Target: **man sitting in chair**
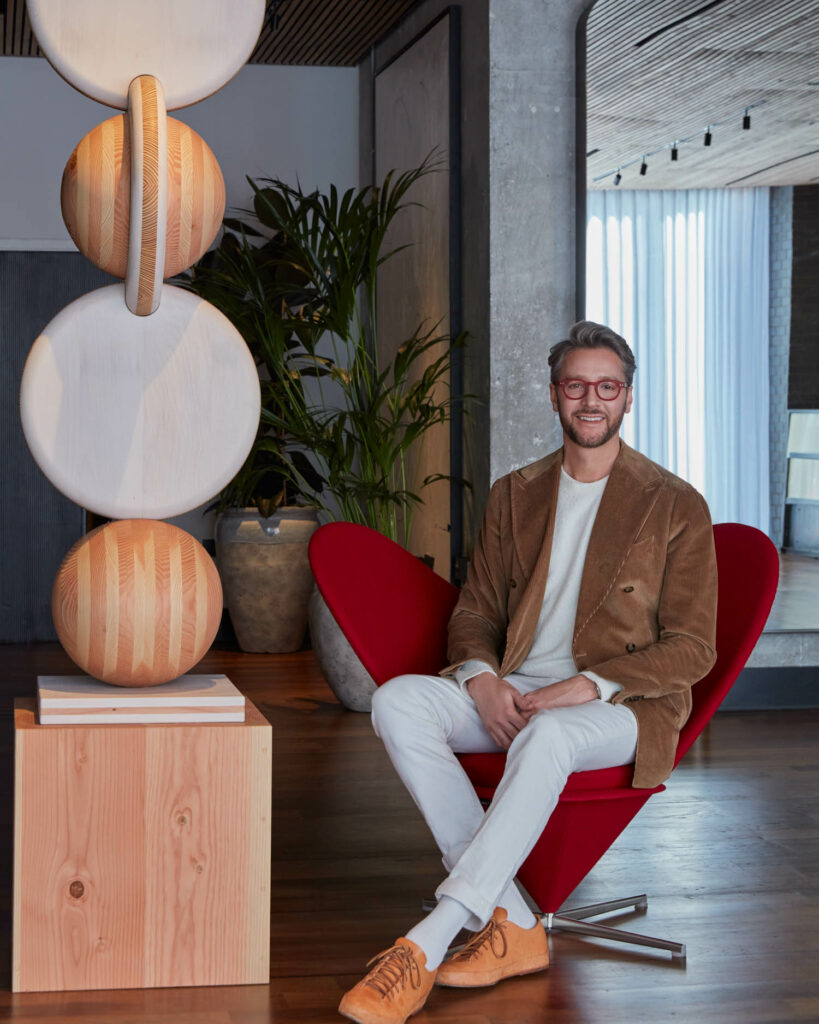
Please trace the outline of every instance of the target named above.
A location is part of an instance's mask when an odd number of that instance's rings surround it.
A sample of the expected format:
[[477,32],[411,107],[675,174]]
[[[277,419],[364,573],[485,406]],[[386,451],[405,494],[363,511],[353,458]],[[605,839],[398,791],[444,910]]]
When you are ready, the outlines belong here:
[[[448,626],[448,666],[439,676],[405,675],[389,681],[373,695],[373,723],[397,771],[431,829],[449,873],[436,891],[437,907],[376,959],[371,970],[341,1001],[339,1012],[361,1024],[400,1024],[423,1005],[433,985],[468,987],[491,985],[507,977],[539,971],[548,966],[547,935],[514,884],[515,875],[544,828],[570,773],[635,763],[633,786],[655,787],[670,775],[679,732],[691,711],[691,688],[714,664],[717,575],[711,522],[705,501],[690,485],[620,442],[619,427],[632,405],[633,355],[626,341],[605,326],[583,321],[549,352],[551,401],[563,428],[563,448],[498,480],[492,488],[466,582]],[[454,752],[508,752],[505,772],[486,814]],[[463,927],[477,932],[465,947],[445,961],[446,950]]]

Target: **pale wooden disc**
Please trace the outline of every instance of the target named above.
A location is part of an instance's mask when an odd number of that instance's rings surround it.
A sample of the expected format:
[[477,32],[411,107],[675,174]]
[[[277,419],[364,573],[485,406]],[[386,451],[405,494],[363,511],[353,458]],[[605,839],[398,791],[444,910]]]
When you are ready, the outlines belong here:
[[265,0],[137,0],[26,0],[29,17],[40,48],[57,72],[79,91],[102,103],[126,110],[129,83],[139,75],[152,75],[162,82],[168,111],[194,103],[216,92],[239,71],[252,51],[262,26]]
[[33,457],[48,479],[64,494],[85,508],[111,518],[167,518],[197,507],[218,492],[239,470],[257,434],[260,411],[260,387],[255,363],[241,336],[223,314],[197,295],[164,284],[159,309],[150,317],[135,317],[125,306],[123,285],[116,284],[86,294],[60,311],[33,345],[23,372],[20,401],[23,429]]

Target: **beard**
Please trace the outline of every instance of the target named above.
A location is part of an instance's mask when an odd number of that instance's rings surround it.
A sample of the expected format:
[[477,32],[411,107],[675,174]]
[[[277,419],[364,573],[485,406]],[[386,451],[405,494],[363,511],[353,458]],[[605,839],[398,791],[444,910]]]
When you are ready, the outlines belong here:
[[[559,406],[559,416],[562,428],[569,439],[580,447],[587,448],[594,448],[601,447],[618,434],[625,414],[625,402],[618,415],[611,419],[605,419],[599,426],[603,429],[599,435],[582,436],[577,432],[572,422],[571,417],[565,414],[563,408]],[[606,413],[600,410],[582,409],[577,412],[583,415],[601,415],[605,417]]]

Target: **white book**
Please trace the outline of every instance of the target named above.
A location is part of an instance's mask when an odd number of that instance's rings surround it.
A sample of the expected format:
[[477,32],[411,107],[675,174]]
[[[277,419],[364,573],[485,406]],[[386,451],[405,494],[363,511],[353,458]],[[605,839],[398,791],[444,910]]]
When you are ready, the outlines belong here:
[[245,699],[228,678],[223,675],[188,674],[167,683],[149,687],[121,687],[101,682],[87,675],[61,676],[37,676],[39,724],[78,724],[243,722]]

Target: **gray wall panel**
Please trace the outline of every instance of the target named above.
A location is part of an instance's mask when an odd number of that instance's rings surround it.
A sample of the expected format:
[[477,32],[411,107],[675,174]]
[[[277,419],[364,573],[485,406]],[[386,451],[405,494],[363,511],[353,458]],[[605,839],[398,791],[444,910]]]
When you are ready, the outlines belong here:
[[50,592],[55,573],[67,549],[83,532],[83,511],[54,488],[36,466],[25,443],[19,417],[19,384],[25,360],[36,337],[59,310],[83,293],[113,281],[77,253],[21,252],[0,252],[0,438],[3,450],[0,465],[0,643],[43,641],[55,639],[50,612]]

